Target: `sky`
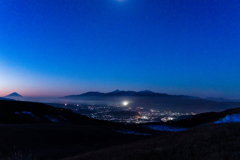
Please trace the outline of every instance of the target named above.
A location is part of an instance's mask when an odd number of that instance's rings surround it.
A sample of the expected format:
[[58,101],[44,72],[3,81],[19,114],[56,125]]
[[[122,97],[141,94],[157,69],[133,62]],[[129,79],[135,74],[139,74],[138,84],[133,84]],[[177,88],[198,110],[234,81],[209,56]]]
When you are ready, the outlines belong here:
[[188,95],[203,97],[221,97],[239,99],[240,93],[240,0],[183,0],[179,1],[173,0],[50,0],[0,0],[0,97],[15,91],[24,96],[63,96],[71,94],[79,94],[89,91],[109,92],[117,89],[138,91],[149,90],[160,93]]

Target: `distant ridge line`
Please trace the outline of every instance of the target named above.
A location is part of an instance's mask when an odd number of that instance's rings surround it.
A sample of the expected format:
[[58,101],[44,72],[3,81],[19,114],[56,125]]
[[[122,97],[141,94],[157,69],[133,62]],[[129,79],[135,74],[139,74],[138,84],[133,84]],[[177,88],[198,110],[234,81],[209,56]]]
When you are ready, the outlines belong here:
[[[133,91],[127,90],[129,91],[120,90],[116,90],[114,91],[105,93],[96,91],[90,91],[82,94],[76,95],[69,95],[62,98],[69,98],[85,96],[162,96],[179,97],[186,97],[191,98],[191,96],[181,95],[171,95],[164,93],[159,93],[153,92],[149,90],[145,90],[136,92],[137,91]],[[198,98],[197,96],[196,98]]]

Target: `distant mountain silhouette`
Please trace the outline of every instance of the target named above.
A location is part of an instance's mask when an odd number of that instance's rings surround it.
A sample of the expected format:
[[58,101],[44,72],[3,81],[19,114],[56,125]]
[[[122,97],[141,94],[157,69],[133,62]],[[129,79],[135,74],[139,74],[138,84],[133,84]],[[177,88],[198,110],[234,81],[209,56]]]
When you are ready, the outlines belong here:
[[16,92],[14,92],[10,94],[4,97],[23,97],[21,95]]
[[131,107],[142,107],[145,109],[156,109],[168,111],[181,112],[193,112],[198,113],[218,111],[222,111],[227,109],[239,107],[240,106],[240,102],[228,101],[216,101],[212,100],[204,99],[197,97],[182,95],[171,95],[164,93],[157,93],[147,90],[137,92],[133,91],[116,90],[111,92],[106,93],[96,92],[89,92],[78,95],[71,95],[61,98],[71,100],[78,100],[90,103],[93,102],[93,104],[99,104],[104,105],[109,104],[114,105],[112,104],[117,104],[121,105],[123,101],[132,102],[128,105]]
[[215,101],[220,102],[240,102],[240,100],[238,99],[226,99],[222,97],[217,98],[213,97],[208,97],[204,99],[206,99]]
[[144,91],[140,91],[139,93],[144,93],[153,94],[155,93],[149,90],[142,90]]
[[[97,92],[89,91],[91,92],[87,92],[80,95],[76,95],[76,96],[102,96],[105,94],[103,93]],[[71,96],[75,96],[75,95],[71,95]]]
[[[78,95],[71,95],[63,97],[64,98],[74,98],[86,96],[106,96],[104,97],[111,96],[171,96],[169,97],[174,96],[175,96],[177,95],[171,95],[170,95],[163,93],[157,93],[147,90],[137,92],[133,91],[116,90],[115,91],[109,92],[108,93],[94,92],[92,91],[88,92]],[[178,95],[177,96],[178,97],[182,96],[180,97],[187,97],[191,98],[188,96]]]

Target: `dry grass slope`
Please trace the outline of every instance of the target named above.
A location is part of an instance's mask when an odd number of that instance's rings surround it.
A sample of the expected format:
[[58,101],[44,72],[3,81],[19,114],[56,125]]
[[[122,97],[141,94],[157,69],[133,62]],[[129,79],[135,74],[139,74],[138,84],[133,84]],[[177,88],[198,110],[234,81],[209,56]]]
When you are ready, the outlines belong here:
[[75,157],[63,159],[66,160],[130,160],[158,160],[162,159],[175,160],[180,160],[182,159],[187,160],[198,159],[196,160],[229,159],[233,160],[235,159],[239,159],[240,155],[240,123],[233,123],[231,124],[227,124],[209,125],[198,127],[193,128],[186,131],[179,132],[175,133],[171,133],[154,139],[137,142],[127,145],[122,145],[111,148],[99,150],[100,151],[91,152]]

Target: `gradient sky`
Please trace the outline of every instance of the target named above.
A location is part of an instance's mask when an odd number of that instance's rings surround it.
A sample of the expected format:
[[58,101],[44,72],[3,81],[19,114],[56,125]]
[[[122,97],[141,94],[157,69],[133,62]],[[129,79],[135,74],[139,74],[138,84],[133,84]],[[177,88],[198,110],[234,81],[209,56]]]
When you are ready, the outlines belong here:
[[88,91],[95,91],[108,92],[117,89],[138,91],[147,89],[157,92],[172,94],[181,94],[205,97],[214,96],[212,97],[240,98],[240,0],[235,0],[124,0],[0,0],[0,97],[15,91],[24,96],[62,96],[70,94],[78,94]]

